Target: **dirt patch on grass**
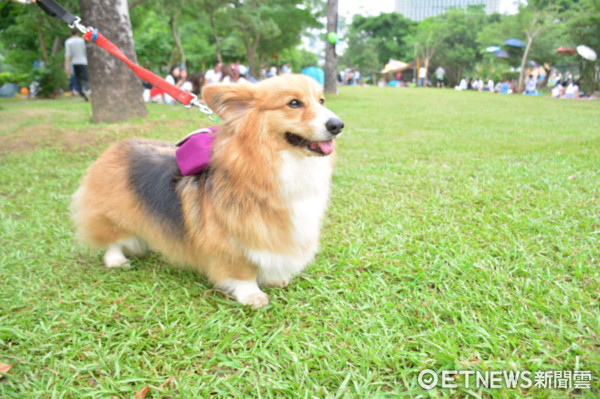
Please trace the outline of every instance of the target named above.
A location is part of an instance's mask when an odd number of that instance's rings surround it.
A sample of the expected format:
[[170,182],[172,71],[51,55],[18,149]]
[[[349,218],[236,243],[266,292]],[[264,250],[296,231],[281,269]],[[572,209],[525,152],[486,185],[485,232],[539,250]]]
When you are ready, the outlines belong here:
[[[9,153],[23,153],[32,152],[42,148],[55,148],[65,151],[81,151],[91,147],[103,147],[126,137],[152,137],[172,141],[184,136],[192,130],[188,127],[189,121],[176,119],[165,121],[150,121],[142,123],[132,124],[107,125],[98,127],[72,129],[56,126],[48,123],[27,125],[9,133],[0,136],[0,156]],[[31,118],[38,118],[39,116],[30,115]],[[160,133],[164,131],[164,135]]]
[[48,124],[26,126],[13,133],[0,136],[0,146],[2,153],[15,152],[20,153],[31,152],[43,147],[57,147],[65,151],[76,150],[80,150],[86,147],[94,145],[98,145],[104,142],[110,141],[110,137],[104,132],[83,132],[71,130],[64,130]]

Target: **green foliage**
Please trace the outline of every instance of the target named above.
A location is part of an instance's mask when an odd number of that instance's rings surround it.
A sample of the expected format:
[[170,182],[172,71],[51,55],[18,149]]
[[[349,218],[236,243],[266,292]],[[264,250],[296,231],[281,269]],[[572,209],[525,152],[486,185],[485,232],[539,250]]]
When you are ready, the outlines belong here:
[[431,63],[431,67],[435,68],[438,65],[443,66],[446,71],[446,76],[450,84],[454,84],[462,78],[466,72],[471,72],[477,63],[483,59],[477,43],[477,35],[484,27],[487,24],[490,17],[485,14],[483,5],[476,5],[474,6],[469,6],[465,9],[452,9],[436,18],[436,22],[439,26],[443,26],[443,40]]
[[4,72],[0,72],[0,87],[6,83],[15,83],[20,86],[24,86],[28,85],[29,81],[29,73],[18,73]]
[[[568,27],[567,34],[572,43],[575,45],[583,44],[591,48],[600,56],[600,0],[581,0],[578,6],[571,9],[565,13],[565,17]],[[584,90],[590,91],[594,85],[594,89],[598,89],[598,83],[594,84],[594,67],[593,63],[583,60],[579,60],[582,66],[584,79],[583,84]],[[597,66],[600,61],[596,61]]]
[[308,66],[316,66],[318,62],[318,57],[313,53],[303,49],[299,49],[294,47],[291,47],[282,51],[280,58],[281,64],[286,64],[284,63],[289,62],[291,68],[294,73],[300,73],[302,69]]
[[379,61],[378,56],[378,47],[379,41],[364,31],[351,31],[348,38],[348,50],[339,58],[339,63],[360,71],[363,76],[369,75],[374,71],[379,71],[382,66]]
[[40,85],[40,92],[37,94],[42,97],[48,98],[56,96],[61,90],[67,86],[67,77],[64,68],[64,59],[60,56],[50,60],[48,64],[39,67],[30,73],[30,81],[37,81]]
[[411,35],[417,24],[397,13],[383,13],[378,16],[372,17],[365,17],[359,14],[355,15],[349,30],[349,45],[352,52],[354,46],[360,47],[358,50],[361,54],[353,61],[359,64],[362,70],[366,72],[378,68],[373,68],[373,64],[365,62],[366,58],[373,56],[373,47],[376,47],[376,52],[377,60],[380,66],[385,64],[392,58],[404,61],[413,58],[413,47],[407,42],[407,38]]

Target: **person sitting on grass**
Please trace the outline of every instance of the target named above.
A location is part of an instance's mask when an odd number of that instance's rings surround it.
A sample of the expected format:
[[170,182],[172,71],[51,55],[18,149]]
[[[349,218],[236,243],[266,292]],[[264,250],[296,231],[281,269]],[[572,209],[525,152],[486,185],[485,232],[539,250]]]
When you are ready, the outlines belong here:
[[580,96],[579,86],[575,83],[571,81],[567,86],[564,92],[564,94],[562,98],[569,99],[578,99]]
[[537,95],[537,91],[536,89],[537,85],[537,81],[535,77],[531,74],[530,74],[527,81],[526,82],[525,91],[522,93],[525,95]]
[[564,95],[565,87],[566,86],[563,86],[562,82],[558,81],[556,84],[553,88],[551,92],[551,96],[554,98],[559,98]]

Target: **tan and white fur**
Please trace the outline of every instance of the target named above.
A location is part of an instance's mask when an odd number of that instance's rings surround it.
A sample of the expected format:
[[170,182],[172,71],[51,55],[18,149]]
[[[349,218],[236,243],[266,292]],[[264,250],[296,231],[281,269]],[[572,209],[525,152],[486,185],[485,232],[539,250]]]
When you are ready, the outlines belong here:
[[181,176],[175,160],[175,146],[165,142],[139,139],[127,139],[119,142],[104,152],[88,170],[73,198],[72,211],[78,237],[92,247],[105,249],[104,262],[107,267],[129,267],[127,256],[140,256],[150,249],[158,252],[175,264],[186,266],[205,274],[216,287],[229,293],[241,303],[256,308],[268,305],[268,297],[258,286],[285,287],[293,276],[301,272],[313,259],[317,251],[321,226],[328,205],[334,157],[333,139],[342,132],[343,122],[325,107],[320,85],[309,77],[298,75],[286,75],[254,84],[207,85],[203,93],[204,100],[223,120],[214,142],[212,157],[208,169],[196,176]]

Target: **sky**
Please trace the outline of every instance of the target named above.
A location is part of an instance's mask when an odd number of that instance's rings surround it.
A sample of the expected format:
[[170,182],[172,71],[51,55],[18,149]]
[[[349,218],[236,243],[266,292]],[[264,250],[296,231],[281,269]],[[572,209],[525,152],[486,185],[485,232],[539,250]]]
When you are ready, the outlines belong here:
[[[347,17],[350,22],[352,16],[355,14],[360,14],[368,16],[378,15],[382,12],[394,12],[395,0],[338,0],[338,10],[340,16]],[[511,12],[511,10],[516,8],[512,5],[516,0],[501,0],[501,10]]]

